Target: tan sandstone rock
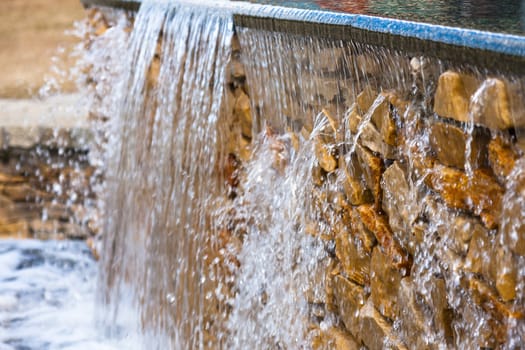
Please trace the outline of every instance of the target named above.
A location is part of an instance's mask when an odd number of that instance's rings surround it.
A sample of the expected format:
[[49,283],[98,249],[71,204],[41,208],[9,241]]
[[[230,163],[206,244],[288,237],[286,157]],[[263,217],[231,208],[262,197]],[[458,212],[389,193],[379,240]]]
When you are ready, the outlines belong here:
[[313,350],[360,350],[361,346],[354,337],[350,334],[338,328],[334,327],[331,327],[327,330],[319,330],[318,335],[314,336],[312,343]]
[[523,118],[516,119],[512,112],[511,102],[508,90],[504,81],[496,78],[487,78],[481,85],[474,95],[470,105],[470,113],[472,113],[473,120],[478,124],[494,130],[504,130],[516,126],[519,121],[523,125]]
[[340,315],[346,329],[355,336],[360,336],[360,329],[359,314],[360,310],[366,301],[366,295],[364,289],[360,286],[339,275],[340,276],[335,276],[334,283],[334,295],[336,304]]
[[329,173],[334,171],[337,167],[337,162],[334,156],[330,147],[323,142],[318,136],[315,140],[314,149],[316,157],[322,169]]
[[484,166],[486,162],[486,152],[488,140],[486,136],[479,132],[474,131],[473,135],[469,135],[464,129],[448,123],[436,122],[430,126],[429,133],[430,144],[438,159],[442,164],[460,169],[465,169],[466,163],[467,147],[470,142],[470,152],[468,160],[472,168],[479,168]]
[[336,255],[342,267],[342,271],[348,279],[360,285],[368,285],[370,280],[370,262],[371,260],[370,253],[366,251],[366,248],[361,245],[359,241],[355,242],[355,238],[351,235],[349,231],[340,231],[336,236]]
[[398,338],[394,333],[392,329],[392,325],[376,310],[370,300],[369,300],[361,310],[361,330],[360,335],[362,342],[366,345],[369,350],[381,350],[388,349],[403,350],[407,349],[406,347]]
[[388,145],[392,146],[396,146],[397,142],[397,128],[390,109],[390,104],[388,98],[386,94],[380,94],[373,103],[372,106],[368,112],[371,116],[371,120],[380,133],[384,142]]
[[414,194],[410,189],[406,174],[399,162],[396,161],[386,169],[381,178],[382,196],[382,207],[388,216],[389,224],[395,236],[404,247],[413,251],[414,244],[413,244],[409,230],[415,216],[414,209]]
[[434,112],[442,117],[453,119],[461,122],[465,122],[469,121],[469,101],[470,97],[475,90],[476,86],[471,77],[456,72],[449,71],[442,73],[439,78],[438,85],[434,98]]

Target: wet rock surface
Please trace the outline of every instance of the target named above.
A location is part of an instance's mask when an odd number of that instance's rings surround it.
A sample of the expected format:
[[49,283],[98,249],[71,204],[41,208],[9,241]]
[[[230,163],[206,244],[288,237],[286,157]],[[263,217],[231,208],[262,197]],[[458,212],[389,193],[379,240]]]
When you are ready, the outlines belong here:
[[[242,28],[232,42],[233,57],[227,71],[224,113],[224,159],[216,169],[226,188],[206,217],[219,214],[218,227],[206,227],[205,265],[214,276],[201,285],[208,294],[202,310],[206,325],[203,337],[216,345],[232,334],[240,336],[230,341],[239,349],[247,343],[264,348],[308,348],[310,344],[316,349],[375,349],[510,348],[524,339],[523,292],[523,270],[525,253],[523,155],[520,149],[520,82],[502,76],[488,77],[473,69],[459,70],[427,57],[411,57],[366,46],[290,36]],[[24,198],[24,182],[18,173],[1,177],[13,197]],[[20,230],[46,228],[37,218],[33,218]],[[169,318],[173,305],[161,304],[155,311]],[[53,208],[53,216],[67,217],[61,208]],[[32,199],[45,194],[29,192]],[[149,89],[159,82],[153,77]]]
[[[336,327],[322,330],[320,325],[314,326],[312,342],[315,348],[431,349],[478,346],[496,348],[509,342],[508,333],[523,322],[518,300],[523,300],[519,287],[522,280],[518,272],[525,250],[520,227],[523,197],[521,190],[521,155],[508,114],[513,110],[505,83],[501,80],[485,80],[476,74],[448,71],[438,74],[425,62],[427,71],[413,73],[416,80],[423,73],[435,78],[434,90],[430,89],[431,101],[425,101],[430,110],[421,109],[421,102],[410,101],[407,92],[394,89],[382,92],[368,84],[352,95],[340,82],[341,96],[345,96],[346,111],[325,101],[319,116],[325,122],[317,135],[314,125],[306,131],[291,124],[288,130],[297,152],[307,141],[315,160],[309,172],[313,186],[311,200],[320,220],[316,223],[308,223],[306,231],[324,242],[330,257],[323,280],[316,273],[315,284],[324,288],[324,297],[314,296],[312,285],[307,293],[315,324],[331,314],[336,317]],[[478,327],[475,315],[488,326]],[[285,175],[288,163],[278,171]],[[498,101],[489,107],[491,98]]]

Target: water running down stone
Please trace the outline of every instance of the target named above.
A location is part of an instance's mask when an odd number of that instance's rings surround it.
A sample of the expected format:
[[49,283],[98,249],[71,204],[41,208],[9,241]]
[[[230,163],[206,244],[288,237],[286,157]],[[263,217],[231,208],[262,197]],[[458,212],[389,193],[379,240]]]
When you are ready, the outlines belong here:
[[207,6],[145,1],[136,17],[126,53],[128,68],[110,122],[113,134],[107,172],[107,217],[102,274],[104,317],[110,327],[123,324],[123,311],[135,311],[137,332],[145,333],[144,348],[359,348],[360,344],[370,348],[512,348],[523,341],[525,327],[523,318],[524,278],[522,165],[523,76],[488,75],[482,67],[460,66],[428,57],[411,57],[399,51],[354,42],[266,31],[254,23],[248,28],[237,27],[234,37],[230,13]]

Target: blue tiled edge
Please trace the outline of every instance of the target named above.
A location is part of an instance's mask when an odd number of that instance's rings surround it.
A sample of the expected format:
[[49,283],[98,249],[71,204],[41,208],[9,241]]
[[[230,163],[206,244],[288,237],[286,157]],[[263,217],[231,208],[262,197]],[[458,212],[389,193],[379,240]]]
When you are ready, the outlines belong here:
[[[340,13],[327,11],[298,9],[269,5],[263,5],[239,1],[231,2],[221,1],[209,2],[185,0],[177,2],[193,3],[199,6],[210,6],[224,9],[232,12],[241,26],[248,22],[242,19],[246,17],[270,20],[274,23],[281,21],[295,22],[299,24],[315,25],[315,24],[334,27],[342,27],[337,30],[342,31],[355,29],[373,33],[380,33],[398,37],[411,38],[463,48],[467,48],[517,57],[519,63],[525,56],[525,36],[521,36],[445,26],[357,14]],[[140,5],[140,1],[134,0],[80,0],[87,6],[102,6],[119,7],[137,11]],[[166,2],[171,0],[159,0],[159,2]]]

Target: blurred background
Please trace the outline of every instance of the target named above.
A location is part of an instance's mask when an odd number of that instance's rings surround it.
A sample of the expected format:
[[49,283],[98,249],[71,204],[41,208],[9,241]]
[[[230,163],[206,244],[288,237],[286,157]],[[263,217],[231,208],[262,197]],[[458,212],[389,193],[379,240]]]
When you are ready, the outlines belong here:
[[[51,58],[55,57],[67,65],[67,54],[77,42],[74,36],[65,34],[65,32],[71,30],[74,22],[83,18],[85,14],[82,6],[78,0],[0,0],[0,98],[26,98],[34,95],[42,85],[46,76],[50,74]],[[74,86],[69,82],[64,82],[65,91],[71,90]]]

